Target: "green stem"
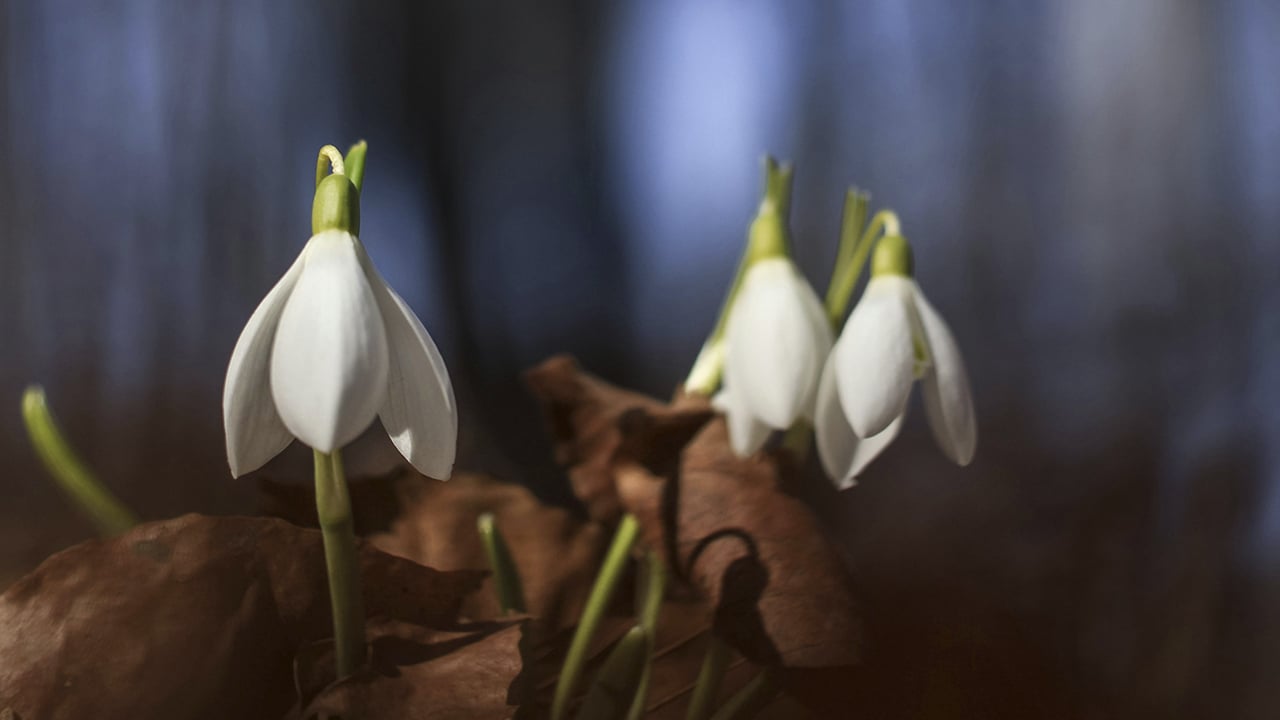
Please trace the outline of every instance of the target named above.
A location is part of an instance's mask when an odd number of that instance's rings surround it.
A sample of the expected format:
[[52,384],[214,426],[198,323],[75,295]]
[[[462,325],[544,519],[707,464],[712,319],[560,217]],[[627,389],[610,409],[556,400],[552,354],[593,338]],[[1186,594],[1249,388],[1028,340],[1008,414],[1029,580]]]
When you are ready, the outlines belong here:
[[581,720],[620,720],[626,716],[629,705],[627,699],[633,697],[652,647],[651,636],[639,625],[633,627],[614,647],[598,670],[577,714]]
[[634,515],[626,514],[622,518],[589,596],[576,629],[563,667],[558,679],[553,700],[551,715],[552,720],[562,720],[566,717],[569,701],[581,676],[588,648],[597,630],[627,563],[630,551],[638,535],[638,523]]
[[639,616],[639,626],[645,630],[650,640],[650,655],[646,656],[640,679],[627,716],[628,720],[638,720],[643,716],[648,696],[652,671],[652,643],[656,635],[656,628],[668,577],[666,567],[659,553],[651,549],[647,551],[645,560],[646,570],[643,599]]
[[690,702],[686,716],[686,720],[706,720],[710,714],[717,696],[730,659],[730,651],[726,643],[713,632]]
[[61,432],[49,409],[43,388],[33,384],[25,390],[22,402],[23,420],[33,446],[48,471],[60,487],[81,510],[89,517],[103,535],[114,535],[127,531],[139,522],[134,514],[104,486],[78,457]]
[[900,224],[896,214],[887,209],[877,212],[862,234],[858,236],[857,214],[859,201],[857,192],[852,190],[846,195],[845,214],[836,265],[826,295],[825,304],[828,317],[834,329],[839,330],[866,260],[880,235],[896,235],[900,233]]
[[345,175],[345,164],[342,154],[332,145],[324,145],[318,153],[316,171],[316,183],[317,189],[323,179],[331,174]]
[[779,239],[785,253],[789,245],[785,237],[786,220],[790,212],[792,188],[793,168],[789,165],[779,166],[771,156],[765,156],[765,194],[756,217],[753,221],[732,282],[720,310],[715,326],[705,342],[685,382],[686,392],[709,396],[713,395],[720,385],[723,371],[723,340],[734,301],[740,289],[747,270],[754,261],[759,259],[761,239],[772,245],[775,239],[767,233],[757,232],[761,214],[774,213],[780,218],[784,237]]
[[763,671],[733,696],[712,716],[711,720],[744,720],[753,716],[763,708],[765,703],[776,694],[777,688],[768,671]]
[[493,513],[482,513],[477,520],[478,529],[485,549],[494,578],[495,590],[502,614],[508,614],[513,612],[524,613],[526,609],[521,582],[518,570],[502,535],[495,523],[495,519]]
[[365,643],[364,616],[359,569],[359,560],[352,516],[350,498],[339,449],[330,454],[314,451],[317,509],[323,540],[333,619],[336,670],[338,678],[346,677],[364,663],[366,647]]

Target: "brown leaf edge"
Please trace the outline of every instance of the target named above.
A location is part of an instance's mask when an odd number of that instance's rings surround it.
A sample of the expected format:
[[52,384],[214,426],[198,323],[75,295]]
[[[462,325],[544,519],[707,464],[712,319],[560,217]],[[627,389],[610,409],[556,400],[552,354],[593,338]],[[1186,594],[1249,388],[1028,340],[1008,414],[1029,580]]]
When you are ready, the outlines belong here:
[[[300,649],[331,634],[321,535],[275,519],[187,515],[171,520],[144,524],[116,538],[86,542],[54,555],[0,596],[0,705],[28,718],[135,717],[211,717],[278,718],[294,703],[294,659]],[[462,632],[467,628],[456,618],[464,598],[477,589],[484,574],[474,571],[440,572],[365,546],[360,551],[367,614],[429,631]],[[516,682],[513,675],[502,692],[507,694]]]

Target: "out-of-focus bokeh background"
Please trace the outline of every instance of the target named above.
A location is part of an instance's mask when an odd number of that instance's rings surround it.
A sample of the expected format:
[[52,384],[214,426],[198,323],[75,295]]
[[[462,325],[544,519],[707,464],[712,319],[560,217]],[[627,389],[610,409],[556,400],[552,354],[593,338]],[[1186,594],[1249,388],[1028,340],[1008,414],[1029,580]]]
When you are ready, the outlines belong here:
[[[821,288],[834,255],[843,188],[856,183],[903,217],[923,288],[952,325],[968,357],[982,429],[975,463],[951,468],[933,446],[921,412],[859,487],[817,503],[876,607],[894,609],[877,632],[900,641],[904,674],[960,679],[955,702],[902,715],[992,717],[1030,706],[1030,716],[1275,718],[1280,705],[1280,367],[1280,6],[1263,0],[797,3],[765,0],[476,2],[91,3],[0,1],[0,399],[0,574],[6,581],[91,532],[39,470],[19,424],[18,399],[26,382],[41,381],[72,440],[125,500],[146,517],[253,509],[253,481],[230,479],[223,452],[219,398],[227,359],[244,320],[307,240],[315,153],[320,144],[370,141],[362,235],[373,258],[435,334],[456,380],[463,424],[463,463],[526,482],[550,501],[568,500],[519,372],[553,352],[570,351],[601,376],[663,396],[683,378],[714,318],[761,188],[760,156],[768,151],[798,166],[793,215],[799,261]],[[379,470],[396,462],[387,440],[372,434],[352,452],[357,468]],[[306,481],[306,452],[295,447],[268,470]]]

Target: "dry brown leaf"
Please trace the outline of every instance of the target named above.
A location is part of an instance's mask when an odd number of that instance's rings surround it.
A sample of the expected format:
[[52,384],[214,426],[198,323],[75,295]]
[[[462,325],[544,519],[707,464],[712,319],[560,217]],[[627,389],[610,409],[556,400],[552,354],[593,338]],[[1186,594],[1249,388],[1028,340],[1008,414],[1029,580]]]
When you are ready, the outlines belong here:
[[547,408],[559,460],[569,464],[569,473],[584,501],[608,509],[611,517],[623,510],[638,516],[646,543],[663,549],[677,574],[691,583],[711,605],[715,631],[752,663],[777,669],[785,682],[800,677],[794,670],[835,669],[845,672],[858,662],[862,643],[861,625],[848,570],[811,511],[784,490],[798,471],[785,453],[763,452],[745,460],[735,456],[729,446],[724,420],[711,414],[704,400],[679,396],[671,406],[613,386],[582,372],[571,359],[553,358],[530,373],[530,381]]
[[[477,528],[477,518],[484,512],[494,513],[496,526],[504,537],[520,574],[528,613],[555,629],[575,623],[595,577],[607,538],[602,526],[573,517],[567,510],[544,505],[524,487],[473,474],[461,474],[446,483],[429,480],[407,470],[394,480],[401,510],[388,532],[370,538],[382,550],[439,569],[488,568],[488,562]],[[467,598],[462,614],[478,620],[501,616],[491,578],[487,578],[482,589]]]
[[[368,667],[315,693],[306,692],[307,709],[289,717],[323,720],[340,717],[346,720],[425,720],[429,718],[472,718],[480,720],[512,717],[533,687],[523,679],[522,644],[525,638],[521,622],[489,623],[453,631],[443,631],[395,621],[370,623],[371,657]],[[299,676],[332,674],[332,652],[306,653],[299,658]],[[322,650],[332,650],[327,643]]]
[[[553,442],[556,461],[566,468],[576,496],[585,503],[591,518],[609,524],[616,522],[622,511],[616,487],[615,460],[627,436],[631,442],[676,438],[676,445],[667,449],[676,454],[682,442],[678,430],[684,429],[684,441],[713,415],[706,401],[683,397],[668,405],[641,394],[619,388],[583,372],[572,357],[561,355],[551,358],[525,373],[526,383],[543,405]],[[656,426],[678,431],[649,436],[646,430]]]
[[[52,720],[90,718],[279,718],[294,701],[293,662],[298,649],[332,634],[321,535],[275,519],[189,516],[142,525],[117,538],[87,542],[53,556],[0,597],[0,707],[13,709],[22,717]],[[431,628],[453,628],[463,598],[477,588],[483,575],[477,572],[439,572],[365,546],[360,553],[367,613]]]
[[678,471],[670,477],[658,477],[638,462],[617,467],[622,502],[640,520],[649,541],[663,543],[673,561],[704,594],[715,609],[715,631],[753,662],[802,669],[856,664],[861,643],[861,629],[850,576],[834,547],[824,536],[815,516],[803,503],[781,491],[783,474],[794,471],[782,456],[762,452],[743,460],[731,451],[723,417],[708,423],[683,451]]

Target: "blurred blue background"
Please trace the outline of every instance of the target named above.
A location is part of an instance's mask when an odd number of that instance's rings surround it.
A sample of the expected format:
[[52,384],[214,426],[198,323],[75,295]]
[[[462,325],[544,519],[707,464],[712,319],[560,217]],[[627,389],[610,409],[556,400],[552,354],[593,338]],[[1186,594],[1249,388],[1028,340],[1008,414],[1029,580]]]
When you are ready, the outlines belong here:
[[[904,698],[891,713],[906,717],[1276,717],[1280,641],[1280,316],[1280,6],[1266,1],[790,2],[757,0],[480,2],[91,3],[0,0],[0,393],[12,409],[0,415],[0,572],[8,579],[90,532],[38,470],[17,419],[23,385],[42,381],[72,440],[127,501],[146,517],[253,509],[253,482],[229,478],[223,453],[219,397],[227,360],[244,320],[307,240],[315,151],[324,143],[370,142],[361,234],[375,262],[431,329],[456,379],[463,430],[462,464],[523,481],[552,501],[568,498],[518,373],[553,352],[570,351],[604,378],[666,396],[683,377],[712,323],[760,192],[765,151],[797,165],[793,219],[799,261],[820,288],[834,256],[843,188],[856,183],[902,216],[923,288],[952,325],[969,359],[981,427],[977,460],[966,470],[945,464],[919,414],[858,488],[816,503],[866,587],[873,636],[899,643],[904,674],[948,673],[964,691],[942,710]],[[357,469],[382,470],[396,461],[389,443],[373,434],[352,452]],[[305,454],[295,449],[268,469],[305,479]]]

